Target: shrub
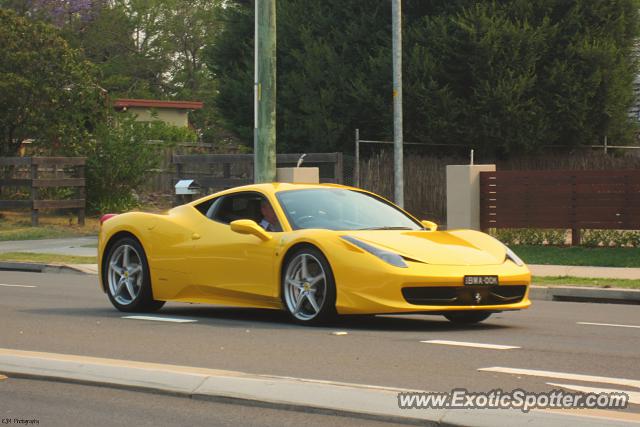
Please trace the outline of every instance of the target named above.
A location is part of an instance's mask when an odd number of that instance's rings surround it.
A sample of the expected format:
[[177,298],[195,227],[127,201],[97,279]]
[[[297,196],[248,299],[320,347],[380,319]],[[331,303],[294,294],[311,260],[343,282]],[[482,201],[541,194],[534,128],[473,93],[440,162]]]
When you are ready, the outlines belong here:
[[[139,205],[134,190],[144,182],[147,172],[158,165],[160,158],[160,150],[178,141],[195,140],[195,134],[188,129],[171,126],[161,122],[144,123],[136,122],[134,116],[123,114],[112,124],[101,124],[96,130],[93,140],[88,143],[83,154],[87,156],[87,204],[90,211],[97,212],[123,212]],[[149,140],[163,141],[159,144],[148,144]]]
[[[567,230],[557,229],[491,229],[489,233],[507,245],[547,245],[562,246],[566,244],[567,234]],[[640,247],[640,231],[604,230],[588,229],[582,230],[581,239],[581,245],[589,247]]]
[[594,247],[602,246],[607,247],[640,247],[640,231],[604,230],[584,230],[581,237],[581,244],[585,246]]
[[543,244],[560,246],[566,243],[567,230],[553,229],[492,229],[489,233],[507,245],[543,245]]

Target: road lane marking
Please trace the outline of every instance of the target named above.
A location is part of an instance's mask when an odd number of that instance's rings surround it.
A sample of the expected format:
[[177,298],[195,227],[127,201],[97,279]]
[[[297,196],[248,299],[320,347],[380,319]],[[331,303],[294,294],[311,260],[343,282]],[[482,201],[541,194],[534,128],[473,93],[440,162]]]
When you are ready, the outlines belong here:
[[5,287],[12,287],[29,288],[35,288],[38,286],[32,285],[24,285],[6,284],[0,284],[0,286]]
[[581,322],[575,322],[578,324],[583,325],[604,326],[616,327],[631,328],[636,328],[640,329],[640,326],[636,325],[613,324],[605,323],[582,322]]
[[429,340],[427,341],[419,341],[422,343],[437,344],[444,345],[459,346],[470,347],[492,349],[499,350],[518,349],[522,347],[517,346],[500,345],[483,343],[463,342],[443,340]]
[[[325,408],[340,414],[364,414],[369,417],[379,415],[388,421],[388,417],[406,417],[414,423],[418,420],[422,423],[426,421],[433,423],[441,422],[443,414],[422,411],[398,411],[397,394],[401,392],[426,392],[422,390],[413,390],[379,386],[257,374],[213,369],[61,354],[36,352],[0,348],[0,369],[14,376],[27,376],[71,382],[82,382],[107,386],[121,386],[198,396],[210,396],[264,402],[271,405],[309,409]],[[558,418],[540,420],[518,411],[499,411],[510,417],[511,424],[538,424],[567,425],[580,425],[573,420],[574,416],[584,417],[593,416],[585,410],[567,415],[558,412]]]
[[640,404],[640,392],[629,391],[625,390],[592,387],[576,385],[569,384],[551,383],[547,383],[547,384],[555,387],[559,387],[584,393],[594,393],[598,394],[605,393],[626,393],[629,397],[629,403],[634,404]]
[[166,317],[146,316],[122,316],[123,319],[141,320],[156,321],[164,322],[183,323],[194,323],[198,321],[193,319],[175,318]]
[[494,372],[517,375],[524,375],[568,380],[619,385],[637,388],[640,388],[640,380],[636,380],[623,378],[616,378],[578,374],[548,371],[511,368],[501,367],[490,367],[486,368],[480,368],[479,371]]
[[571,415],[581,417],[585,417],[625,422],[640,422],[640,414],[624,411],[609,410],[589,409],[585,408],[573,409],[563,408],[561,409],[534,409],[534,411],[565,415]]

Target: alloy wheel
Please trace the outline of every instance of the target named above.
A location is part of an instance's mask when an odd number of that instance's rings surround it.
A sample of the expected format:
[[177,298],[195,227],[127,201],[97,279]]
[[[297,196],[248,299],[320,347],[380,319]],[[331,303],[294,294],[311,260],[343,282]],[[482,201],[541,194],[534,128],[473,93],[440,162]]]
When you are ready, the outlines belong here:
[[327,277],[321,263],[315,256],[308,253],[300,253],[288,263],[284,279],[284,297],[289,312],[297,319],[303,321],[309,321],[315,318],[321,312],[327,296]]
[[122,244],[113,251],[108,264],[108,277],[109,291],[113,298],[121,305],[126,306],[134,302],[141,293],[144,276],[142,261],[141,257],[137,250],[132,246],[127,244]]

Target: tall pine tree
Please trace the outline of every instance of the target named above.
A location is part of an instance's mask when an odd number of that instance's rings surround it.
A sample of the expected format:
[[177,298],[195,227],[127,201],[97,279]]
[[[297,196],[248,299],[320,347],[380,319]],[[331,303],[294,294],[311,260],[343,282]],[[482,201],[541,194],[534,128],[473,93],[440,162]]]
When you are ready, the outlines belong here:
[[[634,125],[628,116],[636,67],[631,51],[638,32],[638,0],[597,1],[515,0],[474,1],[470,0],[404,0],[404,68],[405,138],[440,144],[467,144],[489,155],[507,155],[516,151],[532,152],[546,145],[594,144],[606,135],[622,145],[633,140]],[[391,137],[391,35],[389,2],[381,0],[291,0],[278,3],[278,151],[351,151],[353,128],[360,127],[372,136]],[[206,62],[214,71],[220,85],[216,103],[227,127],[249,143],[251,139],[253,54],[253,4],[247,0],[231,2],[224,12],[224,29],[206,53]]]

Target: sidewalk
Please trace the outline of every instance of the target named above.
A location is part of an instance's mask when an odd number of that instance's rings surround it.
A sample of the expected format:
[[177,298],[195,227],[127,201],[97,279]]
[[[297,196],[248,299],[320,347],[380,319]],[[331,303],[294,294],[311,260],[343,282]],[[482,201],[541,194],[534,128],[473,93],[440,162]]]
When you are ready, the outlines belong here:
[[[640,280],[640,268],[625,268],[603,267],[566,266],[560,265],[528,265],[533,276],[567,276],[583,278],[629,279],[634,280]],[[88,274],[97,274],[97,264],[69,264],[70,267]]]
[[[98,237],[72,237],[74,238],[60,239],[25,240],[0,242],[0,252],[27,252],[82,256],[96,256],[98,241]],[[548,265],[528,264],[531,274],[535,276],[562,276],[585,277],[608,279],[630,279],[640,280],[640,268],[600,267],[584,267],[568,265]],[[94,273],[98,270],[94,264],[78,264],[70,267],[89,273]]]
[[64,255],[77,256],[97,256],[97,247],[98,241],[97,237],[90,236],[88,237],[65,238],[59,239],[25,240],[19,241],[0,241],[0,253],[17,252],[44,253]]
[[[7,252],[21,252],[44,253],[78,256],[97,256],[97,237],[85,237],[15,241],[8,241],[0,242],[0,253]],[[567,276],[587,278],[630,279],[640,280],[640,268],[599,267],[583,266],[546,265],[527,264],[533,276]],[[98,268],[93,264],[77,264],[70,267],[83,272],[96,274]]]
[[339,414],[371,420],[419,425],[442,425],[507,426],[518,425],[539,426],[593,426],[636,425],[638,416],[626,414],[606,412],[606,418],[592,418],[589,414],[569,413],[535,410],[526,413],[515,409],[400,409],[398,393],[417,391],[389,387],[267,375],[261,375],[232,371],[61,354],[26,351],[0,348],[0,371],[11,377],[39,378],[44,379],[164,393],[204,400],[213,400],[301,411]]
[[[531,299],[538,300],[617,303],[632,304],[640,304],[640,289],[604,289],[593,287],[561,286],[535,286],[535,279],[530,292]],[[11,241],[0,242],[0,253],[7,252],[23,252],[44,253],[79,256],[96,256],[97,248],[97,237],[79,237],[78,238]],[[640,268],[626,268],[550,265],[528,265],[533,276],[564,276],[590,278],[617,279],[631,279],[640,280]],[[97,264],[26,263],[10,262],[0,262],[0,270],[58,273],[73,273],[97,275],[98,271]]]
[[599,267],[583,266],[546,265],[537,265],[529,264],[528,266],[533,276],[568,276],[586,278],[628,279],[635,280],[640,280],[640,268]]

